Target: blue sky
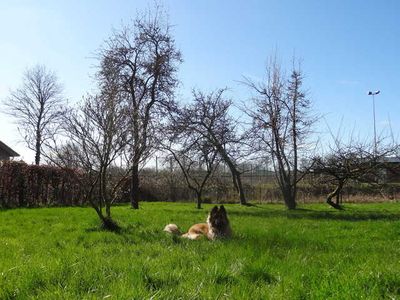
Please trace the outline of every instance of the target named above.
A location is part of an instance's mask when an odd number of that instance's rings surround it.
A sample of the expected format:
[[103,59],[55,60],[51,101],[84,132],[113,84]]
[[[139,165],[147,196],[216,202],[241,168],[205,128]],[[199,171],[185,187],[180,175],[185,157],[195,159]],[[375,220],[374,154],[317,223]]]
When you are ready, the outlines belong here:
[[[267,59],[276,52],[283,65],[290,62],[294,54],[302,60],[306,78],[305,84],[313,101],[315,112],[322,114],[334,131],[342,121],[344,130],[352,130],[366,138],[372,138],[373,131],[371,98],[366,95],[367,90],[381,89],[381,93],[376,99],[377,132],[388,129],[389,117],[396,137],[400,131],[400,10],[400,1],[367,1],[363,0],[343,1],[215,1],[211,0],[171,1],[166,0],[161,2],[168,9],[176,42],[183,54],[184,62],[181,66],[179,76],[182,83],[177,96],[186,101],[192,87],[210,90],[221,87],[229,87],[229,95],[238,103],[249,99],[249,91],[238,83],[244,75],[262,79]],[[118,28],[120,24],[134,18],[136,12],[150,7],[154,1],[39,1],[20,1],[2,0],[0,4],[0,101],[8,96],[9,90],[19,85],[23,71],[28,67],[40,63],[56,71],[65,88],[65,95],[72,102],[80,99],[82,95],[91,90],[93,83],[90,77],[94,70],[93,53],[111,33],[112,27]],[[21,142],[16,127],[6,115],[0,113],[0,139],[16,149],[28,163],[33,161],[33,155]],[[327,131],[325,121],[321,121],[317,130],[323,134]]]

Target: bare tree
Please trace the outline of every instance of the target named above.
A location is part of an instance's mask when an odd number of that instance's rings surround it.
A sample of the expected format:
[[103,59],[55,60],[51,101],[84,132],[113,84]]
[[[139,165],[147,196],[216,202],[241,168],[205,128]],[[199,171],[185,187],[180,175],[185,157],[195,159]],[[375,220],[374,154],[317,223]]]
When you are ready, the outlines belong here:
[[48,70],[45,66],[38,65],[28,70],[24,74],[21,87],[12,91],[9,97],[4,103],[6,109],[6,113],[15,118],[20,133],[23,137],[29,149],[35,151],[35,164],[39,165],[41,158],[42,147],[47,140],[52,138],[60,129],[60,122],[66,111],[65,100],[62,96],[62,88],[54,72]]
[[305,172],[299,173],[299,152],[304,146],[314,120],[309,114],[310,110],[310,102],[302,88],[303,76],[301,69],[293,67],[289,77],[285,76],[276,60],[273,60],[270,65],[266,67],[266,78],[265,82],[257,83],[245,77],[245,83],[255,94],[252,107],[246,109],[246,113],[253,119],[253,125],[249,135],[252,139],[253,150],[261,155],[271,157],[275,171],[276,179],[283,195],[284,201],[288,209],[296,209],[297,184],[305,174]]
[[157,7],[154,11],[139,17],[130,25],[123,26],[121,30],[115,31],[99,52],[99,58],[101,62],[101,70],[97,76],[106,78],[110,73],[117,74],[118,78],[119,93],[126,104],[129,117],[129,124],[132,153],[131,158],[132,175],[131,180],[131,204],[133,208],[139,208],[139,166],[148,155],[153,143],[153,138],[157,131],[156,127],[160,124],[161,111],[173,103],[174,90],[178,83],[177,74],[178,67],[182,60],[180,53],[177,49],[170,30],[170,26],[163,12]]
[[193,104],[187,106],[177,110],[174,119],[177,131],[185,132],[189,135],[194,135],[199,136],[205,141],[213,147],[220,157],[229,168],[232,175],[232,179],[234,187],[238,193],[240,204],[246,205],[246,200],[241,179],[241,173],[238,166],[241,155],[241,145],[242,137],[237,133],[238,126],[238,122],[229,115],[229,110],[232,104],[232,101],[224,98],[225,89],[221,89],[208,94],[194,90],[193,95],[194,100]]
[[[121,103],[117,89],[110,84],[102,87],[101,93],[96,96],[87,96],[79,108],[65,116],[63,124],[66,136],[65,142],[53,148],[53,161],[61,165],[72,166],[82,173],[83,184],[86,188],[86,199],[96,211],[105,229],[116,230],[120,227],[111,218],[111,207],[118,195],[118,191],[122,184],[129,174],[130,168],[124,159],[127,142],[127,125],[125,108]],[[111,169],[120,171],[116,179],[111,177]],[[120,161],[120,168],[115,168]]]
[[[383,145],[383,138],[379,138],[379,143],[380,147],[375,148],[375,144],[367,142],[356,141],[352,136],[348,142],[343,142],[338,135],[334,139],[334,144],[330,146],[328,154],[314,157],[312,162],[313,174],[315,181],[319,184],[334,184],[334,190],[327,195],[326,202],[335,209],[342,209],[340,202],[342,191],[346,184],[360,182],[376,186],[380,186],[384,185],[385,181],[381,174],[390,167],[387,163],[387,159],[391,157],[395,157],[398,152],[399,146],[394,144]],[[331,200],[335,198],[335,202]]]
[[[164,142],[160,148],[160,149],[168,151],[177,163],[182,172],[188,188],[196,194],[197,200],[197,208],[201,210],[202,198],[203,192],[209,178],[215,171],[219,164],[219,161],[217,155],[218,153],[208,140],[204,140],[201,136],[192,132],[182,132],[177,135],[172,129],[172,134],[168,142]],[[171,128],[175,127],[173,124]]]

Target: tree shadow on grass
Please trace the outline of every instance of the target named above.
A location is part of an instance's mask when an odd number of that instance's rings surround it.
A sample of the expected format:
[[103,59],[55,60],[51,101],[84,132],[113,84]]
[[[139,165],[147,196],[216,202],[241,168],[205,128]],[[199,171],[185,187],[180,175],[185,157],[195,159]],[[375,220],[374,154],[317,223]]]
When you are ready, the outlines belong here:
[[387,212],[376,210],[360,210],[332,211],[320,211],[300,208],[295,210],[270,210],[266,209],[249,211],[232,211],[228,212],[229,216],[251,217],[272,218],[285,217],[289,219],[299,219],[322,220],[334,220],[349,221],[353,222],[374,220],[395,221],[400,221],[400,213]]
[[308,237],[300,236],[286,236],[282,234],[272,234],[267,232],[255,235],[242,232],[243,233],[234,234],[232,238],[228,243],[233,243],[236,248],[246,247],[245,248],[251,247],[258,250],[256,251],[266,251],[267,249],[278,259],[285,259],[288,251],[295,249],[301,249],[311,254],[314,251],[329,251],[330,247],[329,241],[325,240],[316,240]]
[[345,213],[319,212],[315,211],[304,216],[298,215],[287,216],[290,218],[302,218],[318,220],[338,220],[355,222],[360,221],[368,221],[373,220],[380,221],[378,220],[389,221],[400,221],[400,213],[390,213],[378,211],[350,211]]

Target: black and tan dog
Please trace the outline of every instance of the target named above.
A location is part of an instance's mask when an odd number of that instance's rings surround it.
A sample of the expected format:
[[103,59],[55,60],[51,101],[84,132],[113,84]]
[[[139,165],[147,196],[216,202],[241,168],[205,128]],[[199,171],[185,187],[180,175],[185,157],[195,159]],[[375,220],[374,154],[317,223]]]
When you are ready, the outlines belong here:
[[169,224],[165,226],[164,231],[176,235],[180,235],[184,238],[194,240],[198,239],[203,236],[207,237],[210,240],[214,240],[220,238],[229,238],[232,234],[229,222],[226,211],[223,205],[219,206],[221,207],[215,206],[210,212],[207,219],[207,223],[201,223],[191,226],[187,233],[181,235],[180,231],[177,225],[173,224]]

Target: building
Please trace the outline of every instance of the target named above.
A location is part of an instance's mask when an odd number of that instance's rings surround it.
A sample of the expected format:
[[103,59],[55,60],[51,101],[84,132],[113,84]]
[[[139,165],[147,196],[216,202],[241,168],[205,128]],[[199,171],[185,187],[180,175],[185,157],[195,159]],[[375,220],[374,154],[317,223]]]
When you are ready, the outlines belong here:
[[383,160],[384,167],[382,168],[385,181],[386,182],[390,182],[395,183],[393,182],[399,183],[400,181],[400,158],[398,157],[384,157]]
[[8,160],[12,157],[16,157],[20,156],[18,153],[11,149],[11,148],[1,141],[0,142],[0,161],[3,160]]

